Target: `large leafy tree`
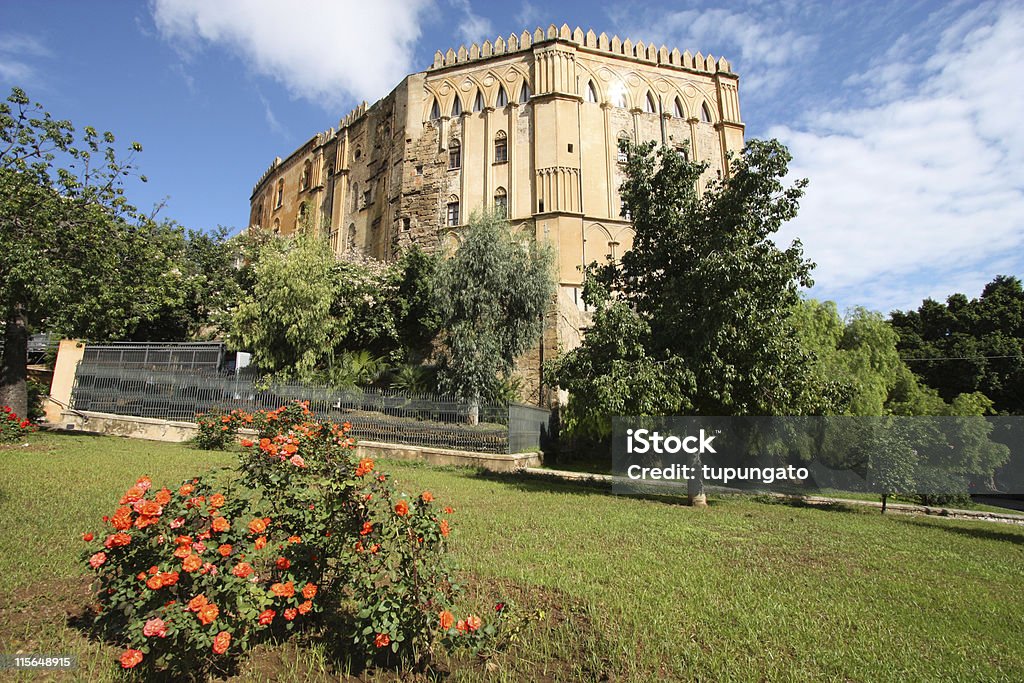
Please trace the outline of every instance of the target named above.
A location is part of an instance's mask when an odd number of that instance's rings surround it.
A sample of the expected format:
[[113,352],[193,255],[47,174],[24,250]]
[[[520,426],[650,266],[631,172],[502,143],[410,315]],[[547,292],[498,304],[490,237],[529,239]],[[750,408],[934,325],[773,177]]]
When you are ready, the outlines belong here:
[[959,293],[949,297],[944,304],[927,298],[916,311],[893,311],[891,321],[899,336],[898,348],[914,372],[946,401],[951,401],[961,393],[981,392],[992,400],[996,411],[1005,414],[1024,414],[1024,290],[1019,278],[1000,275],[986,285],[978,298],[970,299]]
[[[730,179],[700,187],[708,165],[689,161],[672,149],[648,144],[629,147],[625,181],[619,191],[635,228],[634,246],[618,262],[589,268],[589,302],[599,307],[624,306],[636,317],[629,348],[616,348],[604,343],[627,314],[597,315],[581,346],[566,354],[549,368],[550,381],[570,390],[570,403],[619,394],[624,400],[603,400],[604,424],[621,408],[681,414],[730,415],[796,415],[835,411],[839,398],[820,386],[811,366],[814,358],[799,343],[790,313],[799,300],[798,289],[811,285],[810,272],[813,264],[804,259],[799,241],[780,249],[771,239],[784,222],[795,216],[806,180],[784,187],[790,155],[777,141],[751,141],[732,165]],[[644,365],[652,364],[660,369],[659,382],[638,386],[622,369],[642,348]],[[580,426],[593,428],[599,420],[593,405],[568,409],[570,416],[580,416]]]
[[137,216],[124,196],[122,180],[135,171],[134,156],[142,147],[134,142],[124,155],[119,156],[114,135],[85,126],[79,134],[69,121],[55,119],[16,87],[0,106],[0,314],[4,328],[4,348],[0,379],[0,403],[8,404],[21,414],[26,414],[26,350],[28,333],[37,328],[61,334],[103,339],[122,336],[147,316],[153,303],[151,279],[166,269],[149,250],[155,224]]
[[[440,264],[433,290],[441,327],[439,356],[442,387],[478,406],[481,399],[499,393],[502,378],[509,375],[517,358],[538,341],[542,328],[543,315],[554,293],[553,256],[550,250],[538,246],[534,240],[522,243],[511,234],[508,222],[500,212],[478,212],[472,216],[461,247],[452,258]],[[475,421],[477,413],[472,410],[469,421]]]

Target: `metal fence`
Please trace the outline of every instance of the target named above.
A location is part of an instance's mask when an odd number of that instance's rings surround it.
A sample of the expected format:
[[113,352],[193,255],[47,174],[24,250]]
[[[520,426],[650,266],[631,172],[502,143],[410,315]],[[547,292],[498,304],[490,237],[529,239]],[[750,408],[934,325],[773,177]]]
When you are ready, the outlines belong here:
[[343,388],[293,383],[275,383],[265,386],[250,378],[199,371],[182,372],[140,367],[128,367],[83,361],[77,369],[72,401],[74,409],[147,417],[193,421],[197,413],[218,409],[272,410],[293,400],[306,400],[319,419],[352,423],[354,436],[365,440],[495,453],[512,453],[538,449],[547,430],[548,410],[517,404],[481,403],[478,408],[478,424],[468,424],[471,407],[467,402],[440,395],[407,395],[396,391],[371,388]]
[[105,344],[88,344],[85,349],[82,363],[87,365],[171,371],[195,371],[218,374],[225,360],[225,345],[221,342],[116,342]]

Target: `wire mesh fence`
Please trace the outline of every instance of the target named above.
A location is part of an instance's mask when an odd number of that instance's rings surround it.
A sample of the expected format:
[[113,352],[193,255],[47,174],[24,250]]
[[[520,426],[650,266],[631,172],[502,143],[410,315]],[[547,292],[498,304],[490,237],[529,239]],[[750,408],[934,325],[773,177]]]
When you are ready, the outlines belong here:
[[227,375],[195,369],[186,372],[169,368],[128,366],[84,361],[78,366],[72,400],[75,409],[154,418],[193,421],[196,414],[216,409],[272,410],[293,400],[309,401],[309,408],[323,420],[351,422],[353,436],[365,440],[492,453],[513,453],[539,449],[549,411],[529,406],[482,402],[476,408],[478,424],[469,424],[474,407],[468,402],[444,395],[411,395],[393,390],[361,387],[334,387],[301,383],[273,383],[265,385],[251,378]]

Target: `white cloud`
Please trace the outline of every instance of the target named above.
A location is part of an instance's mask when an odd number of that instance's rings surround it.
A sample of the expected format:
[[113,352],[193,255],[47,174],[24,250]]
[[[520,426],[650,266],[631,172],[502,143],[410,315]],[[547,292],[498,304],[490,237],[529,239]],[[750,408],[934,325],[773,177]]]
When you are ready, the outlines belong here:
[[495,35],[490,20],[480,16],[474,12],[469,0],[450,0],[450,3],[463,14],[458,26],[459,38],[467,44],[480,43],[488,39],[494,40]]
[[[534,3],[528,2],[523,2],[515,17],[519,31],[526,29],[531,30],[542,23],[543,13]],[[515,31],[516,27],[509,29]]]
[[955,291],[977,296],[983,284],[999,273],[1022,273],[1024,238],[1024,135],[1019,124],[1024,114],[1024,89],[1019,88],[1019,69],[1024,60],[1024,8],[1011,4],[986,4],[949,19],[931,37],[931,49],[920,55],[920,37],[901,40],[866,71],[870,75],[899,75],[898,88],[875,87],[871,77],[847,81],[863,88],[859,106],[842,110],[810,112],[798,125],[772,127],[768,134],[784,141],[793,153],[792,176],[811,178],[799,215],[779,236],[781,242],[800,236],[807,256],[817,262],[815,297],[836,299],[843,305],[861,304],[880,309],[916,307],[924,295],[942,300]]
[[643,15],[639,21],[633,12],[612,12],[612,19],[624,31],[620,36],[680,49],[726,57],[742,72],[744,93],[767,93],[779,89],[797,68],[798,63],[816,50],[817,38],[794,30],[786,12],[767,11],[763,12],[712,9],[708,10],[691,10]]
[[351,98],[373,100],[385,94],[408,73],[416,70],[412,63],[413,47],[420,34],[419,21],[423,12],[431,6],[431,0],[377,0],[370,2],[319,0],[296,0],[290,3],[274,0],[153,0],[152,11],[157,28],[165,39],[188,52],[208,43],[226,48],[245,60],[255,72],[272,77],[285,85],[292,94],[333,109]]
[[34,37],[26,34],[8,34],[0,34],[0,80],[22,87],[37,85],[38,75],[36,68],[30,63],[35,59],[52,57],[52,53],[43,43]]

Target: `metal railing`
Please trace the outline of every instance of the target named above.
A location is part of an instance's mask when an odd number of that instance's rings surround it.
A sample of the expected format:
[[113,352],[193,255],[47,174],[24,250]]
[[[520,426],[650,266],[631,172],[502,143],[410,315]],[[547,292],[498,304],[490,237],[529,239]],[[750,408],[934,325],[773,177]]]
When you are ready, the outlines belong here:
[[182,372],[165,369],[120,366],[83,361],[77,368],[71,403],[75,409],[156,418],[193,421],[197,413],[218,409],[272,410],[295,400],[309,401],[309,408],[322,420],[352,423],[354,437],[365,440],[492,453],[513,453],[539,449],[547,427],[549,411],[529,406],[482,402],[478,407],[478,424],[469,424],[470,404],[452,397],[432,394],[412,395],[386,389],[289,383],[262,384],[250,378],[198,371]]

